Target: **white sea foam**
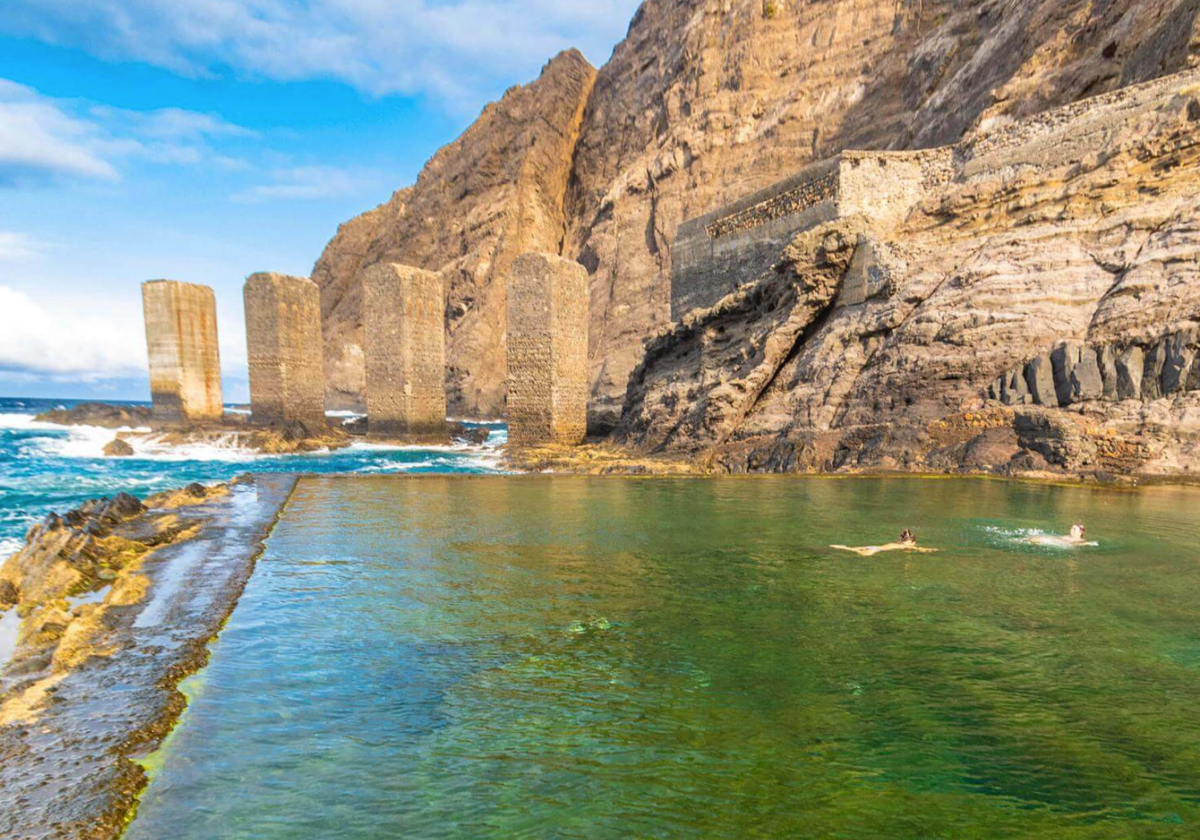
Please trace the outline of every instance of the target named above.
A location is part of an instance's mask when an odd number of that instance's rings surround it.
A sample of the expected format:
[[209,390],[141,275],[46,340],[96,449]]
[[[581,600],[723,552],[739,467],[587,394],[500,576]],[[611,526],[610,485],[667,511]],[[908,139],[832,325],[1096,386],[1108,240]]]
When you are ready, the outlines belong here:
[[1064,535],[1048,533],[1045,529],[1031,528],[1005,528],[994,526],[988,526],[984,529],[994,541],[1008,545],[1022,545],[1026,547],[1045,548],[1057,550],[1065,550],[1083,547],[1097,547],[1100,543],[1094,542],[1072,542]]
[[238,436],[234,432],[201,442],[192,442],[180,444],[165,442],[163,435],[148,434],[127,440],[133,448],[136,458],[167,462],[188,461],[224,461],[233,462],[252,461],[263,456],[254,450],[238,445]]
[[149,428],[129,427],[114,429],[83,425],[68,426],[38,421],[28,414],[0,413],[0,428],[31,432],[46,432],[51,433],[25,439],[23,450],[27,456],[32,455],[85,458],[103,458],[103,447],[111,441],[120,433],[149,432]]
[[15,538],[0,538],[0,564],[7,559],[22,549],[24,545],[23,541]]
[[0,614],[0,670],[5,666],[15,650],[20,626],[20,620],[16,608],[11,608]]

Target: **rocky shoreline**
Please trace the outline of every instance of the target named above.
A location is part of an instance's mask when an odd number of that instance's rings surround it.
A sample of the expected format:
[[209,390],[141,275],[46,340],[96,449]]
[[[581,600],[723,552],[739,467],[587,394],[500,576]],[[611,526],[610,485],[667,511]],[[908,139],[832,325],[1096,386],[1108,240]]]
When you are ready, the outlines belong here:
[[232,611],[252,571],[263,544],[296,483],[293,475],[259,475],[211,488],[197,485],[140,501],[126,494],[91,502],[63,516],[52,515],[29,531],[26,546],[0,568],[0,608],[18,609],[22,624],[16,650],[0,672],[0,836],[13,840],[60,838],[103,840],[119,836],[148,778],[134,759],[157,748],[186,705],[176,686],[208,661],[208,645]]
[[[367,437],[369,429],[366,417],[351,418],[345,421],[330,419],[324,427],[318,428],[301,421],[265,425],[253,424],[249,415],[226,413],[219,423],[154,428],[149,407],[113,405],[102,403],[82,403],[69,409],[57,409],[37,415],[35,421],[65,426],[93,426],[115,430],[115,437],[103,448],[106,457],[133,457],[137,451],[135,444],[171,448],[199,444],[269,455],[297,454],[344,449]],[[416,444],[446,445],[456,441],[478,445],[487,442],[488,430],[448,421],[443,435],[409,440],[371,438],[374,443],[409,445]]]

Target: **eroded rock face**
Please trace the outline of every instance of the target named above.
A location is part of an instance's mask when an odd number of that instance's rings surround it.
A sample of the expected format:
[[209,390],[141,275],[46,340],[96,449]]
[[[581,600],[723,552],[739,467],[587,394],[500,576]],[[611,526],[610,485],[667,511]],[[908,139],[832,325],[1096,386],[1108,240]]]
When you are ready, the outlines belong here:
[[441,273],[447,296],[447,395],[450,413],[477,416],[501,416],[504,404],[504,284],[499,281],[519,254],[532,251],[560,253],[566,222],[563,204],[585,103],[596,73],[579,52],[571,51],[552,59],[536,82],[509,90],[501,101],[488,105],[479,118],[458,140],[435,154],[413,186],[399,191],[388,202],[342,225],[314,267],[312,279],[321,287],[328,407],[364,410],[365,377],[362,328],[362,270],[378,262],[393,262]]
[[[965,4],[942,0],[898,4],[876,0],[771,0],[646,0],[598,77],[576,53],[554,59],[539,80],[490,106],[462,137],[433,158],[414,187],[398,192],[391,201],[343,225],[313,270],[322,288],[330,407],[362,407],[359,271],[390,252],[400,262],[443,272],[448,294],[448,380],[452,412],[496,415],[503,410],[502,285],[494,281],[523,250],[558,253],[585,264],[591,277],[590,359],[592,428],[608,428],[618,417],[630,374],[642,359],[644,344],[670,321],[671,249],[679,223],[793,174],[805,165],[844,149],[914,149],[955,142],[978,128],[993,128],[1049,108],[1185,68],[1200,51],[1196,0],[1016,0],[1006,3]],[[1136,272],[1128,277],[1130,290],[1142,283]],[[1118,306],[1138,309],[1132,296]]]
[[1185,0],[1119,0],[1099,6],[1079,0],[1021,0],[1000,4],[921,3],[899,4],[859,0],[823,2],[740,0],[652,0],[642,5],[626,37],[597,78],[576,154],[565,255],[580,259],[592,274],[593,421],[610,422],[621,405],[629,373],[642,359],[642,343],[668,322],[671,249],[679,223],[793,174],[804,165],[844,149],[906,149],[953,143],[977,126],[995,127],[1048,108],[1183,68],[1197,55],[1196,4]]
[[654,451],[670,449],[696,450],[724,443],[756,405],[760,397],[836,298],[858,247],[858,224],[852,220],[818,226],[800,235],[785,249],[781,262],[759,282],[728,296],[712,308],[696,311],[650,342],[644,359],[631,378],[622,417],[614,433],[615,441]]
[[[1200,383],[1194,362],[1200,325],[1200,209],[1193,198],[1200,187],[1200,73],[1188,72],[1122,91],[974,138],[956,148],[957,175],[873,247],[898,250],[888,282],[869,296],[844,296],[793,347],[751,409],[714,436],[679,426],[668,448],[699,447],[716,470],[989,469],[1011,473],[1043,468],[1074,473],[1176,473],[1200,469]],[[670,367],[651,354],[636,379],[655,384],[651,403],[673,397],[702,405],[741,369],[732,354],[703,374],[669,379]],[[723,342],[752,356],[756,346],[779,331],[770,314],[748,308],[722,323]],[[653,425],[671,414],[664,408],[638,417],[627,409],[620,426],[627,441],[654,443]],[[706,337],[697,332],[672,347],[674,358],[705,358]],[[745,289],[714,307],[717,311],[752,293]]]

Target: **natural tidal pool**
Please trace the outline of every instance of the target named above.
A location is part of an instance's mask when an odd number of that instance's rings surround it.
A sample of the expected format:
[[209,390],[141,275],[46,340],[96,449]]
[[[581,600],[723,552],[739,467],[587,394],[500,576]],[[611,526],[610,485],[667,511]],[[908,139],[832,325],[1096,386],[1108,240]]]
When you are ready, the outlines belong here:
[[[180,725],[149,763],[154,775],[127,838],[667,838],[1196,838],[1200,831],[1200,493],[1183,487],[1124,492],[967,480],[700,479],[685,480],[549,477],[303,478],[205,670],[184,685],[192,701]],[[885,543],[907,525],[940,553],[859,556],[829,550],[829,543]],[[1066,551],[1027,544],[1032,531],[1065,531],[1077,519],[1100,546]]]

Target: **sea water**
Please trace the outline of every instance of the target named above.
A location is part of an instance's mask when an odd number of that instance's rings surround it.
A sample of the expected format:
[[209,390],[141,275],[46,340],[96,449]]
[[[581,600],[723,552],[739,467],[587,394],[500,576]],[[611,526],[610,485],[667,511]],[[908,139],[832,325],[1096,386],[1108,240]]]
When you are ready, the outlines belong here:
[[34,416],[54,408],[69,408],[79,401],[0,397],[0,563],[21,547],[27,529],[51,511],[64,513],[86,500],[125,491],[140,496],[197,482],[221,482],[247,472],[380,473],[430,472],[471,473],[498,471],[499,448],[507,438],[503,424],[489,424],[491,435],[487,446],[397,447],[358,442],[344,451],[268,456],[228,447],[205,445],[171,448],[135,441],[136,456],[128,458],[105,458],[101,449],[117,435],[114,430],[92,427],[69,427],[37,422]]
[[[127,836],[132,840],[460,838],[972,838],[1194,838],[1200,836],[1200,521],[1200,492],[1182,487],[1120,492],[961,479],[641,479],[531,477],[311,478],[300,482],[204,672],[184,685],[192,701],[180,725],[153,761],[154,776]],[[907,526],[936,553],[857,557],[828,547],[886,543]],[[1033,533],[1062,533],[1079,520],[1099,546],[1063,550],[1030,544]]]

